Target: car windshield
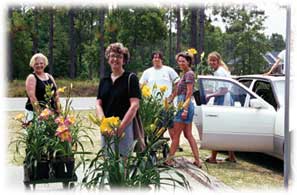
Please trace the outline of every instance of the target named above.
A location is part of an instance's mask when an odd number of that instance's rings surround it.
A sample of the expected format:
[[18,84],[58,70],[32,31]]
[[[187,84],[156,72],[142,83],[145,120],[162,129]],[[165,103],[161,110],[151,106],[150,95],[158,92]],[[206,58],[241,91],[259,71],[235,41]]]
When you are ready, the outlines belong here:
[[274,84],[278,100],[281,106],[285,105],[284,104],[285,89],[285,85],[284,81],[275,81]]

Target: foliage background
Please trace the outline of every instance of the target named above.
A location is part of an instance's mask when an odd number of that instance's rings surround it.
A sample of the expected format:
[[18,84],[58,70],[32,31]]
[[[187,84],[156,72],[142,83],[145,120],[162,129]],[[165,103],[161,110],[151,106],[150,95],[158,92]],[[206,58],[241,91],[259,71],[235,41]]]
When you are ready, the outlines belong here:
[[[227,7],[189,7],[185,6],[149,7],[121,7],[113,6],[89,7],[85,6],[77,8],[57,6],[53,7],[21,5],[17,5],[8,8],[8,38],[9,42],[8,53],[8,77],[10,81],[16,79],[24,79],[32,71],[28,65],[32,54],[41,52],[48,56],[50,62],[47,71],[53,74],[55,78],[66,78],[84,80],[99,79],[109,70],[104,57],[104,50],[110,43],[119,41],[129,48],[131,55],[131,60],[126,68],[137,72],[142,71],[151,65],[150,54],[155,50],[161,50],[164,54],[164,63],[177,69],[174,57],[177,52],[193,47],[199,52],[196,58],[195,64],[200,63],[199,56],[204,50],[206,57],[209,52],[216,50],[221,53],[225,62],[229,65],[233,74],[242,74],[263,73],[267,65],[262,55],[269,51],[280,51],[286,46],[282,35],[276,34],[265,36],[263,23],[266,17],[265,12],[252,5],[234,5]],[[218,27],[212,25],[212,20],[216,20],[217,16],[221,16],[226,26],[225,33]],[[205,15],[205,10],[211,10],[213,17]],[[205,60],[202,64],[206,66]]]

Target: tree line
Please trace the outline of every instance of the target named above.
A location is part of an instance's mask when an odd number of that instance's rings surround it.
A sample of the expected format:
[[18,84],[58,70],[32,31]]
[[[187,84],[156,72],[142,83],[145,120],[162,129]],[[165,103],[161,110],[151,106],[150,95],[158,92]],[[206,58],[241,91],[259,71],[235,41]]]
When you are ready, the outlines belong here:
[[[225,61],[231,68],[232,74],[250,74],[263,72],[266,64],[262,55],[269,51],[280,51],[286,46],[282,35],[273,34],[269,37],[265,35],[263,23],[266,17],[265,12],[250,6],[237,5],[226,7],[203,7],[169,6],[164,8],[150,7],[130,7],[105,6],[97,7],[60,7],[26,6],[22,5],[8,8],[8,64],[8,80],[23,79],[32,71],[29,67],[29,60],[34,53],[41,52],[45,54],[49,60],[48,72],[57,77],[76,79],[91,79],[101,77],[109,70],[104,55],[105,48],[112,42],[122,42],[129,50],[131,54],[131,60],[126,68],[135,71],[142,71],[151,65],[150,55],[155,50],[161,50],[164,54],[166,64],[176,69],[175,56],[177,52],[190,48],[194,48],[199,52],[195,57],[195,69],[201,74],[207,68],[206,57],[200,58],[203,51],[206,55],[210,52],[215,50],[221,53]],[[211,23],[220,16],[226,26],[225,32]],[[211,14],[206,15],[206,10],[211,10]]]

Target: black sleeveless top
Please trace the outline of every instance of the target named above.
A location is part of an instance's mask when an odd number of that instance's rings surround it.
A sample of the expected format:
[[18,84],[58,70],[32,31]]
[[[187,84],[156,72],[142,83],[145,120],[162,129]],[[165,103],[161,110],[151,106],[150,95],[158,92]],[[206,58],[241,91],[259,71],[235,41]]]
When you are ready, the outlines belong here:
[[[40,80],[36,75],[34,72],[33,74],[36,79],[36,82],[35,95],[41,108],[45,108],[45,106],[48,102],[47,103],[45,99],[46,91],[46,85],[52,85],[51,91],[54,91],[56,94],[56,87],[51,79],[50,75],[49,78],[49,79],[44,81]],[[27,94],[28,100],[27,98],[27,102],[25,108],[30,111],[33,111],[33,107],[29,98]],[[54,109],[56,109],[56,105],[53,98],[52,97],[50,101],[51,103],[51,107]]]

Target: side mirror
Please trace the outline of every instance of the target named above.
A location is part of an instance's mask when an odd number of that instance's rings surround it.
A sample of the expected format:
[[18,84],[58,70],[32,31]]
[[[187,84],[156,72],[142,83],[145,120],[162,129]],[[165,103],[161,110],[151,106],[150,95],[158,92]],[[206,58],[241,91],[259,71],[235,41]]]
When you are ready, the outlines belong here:
[[255,98],[256,99],[251,99],[250,101],[250,105],[252,108],[259,109],[264,107],[262,103],[261,104],[260,100]]
[[194,92],[193,95],[197,106],[200,106],[201,105],[200,94],[199,90],[198,90]]

